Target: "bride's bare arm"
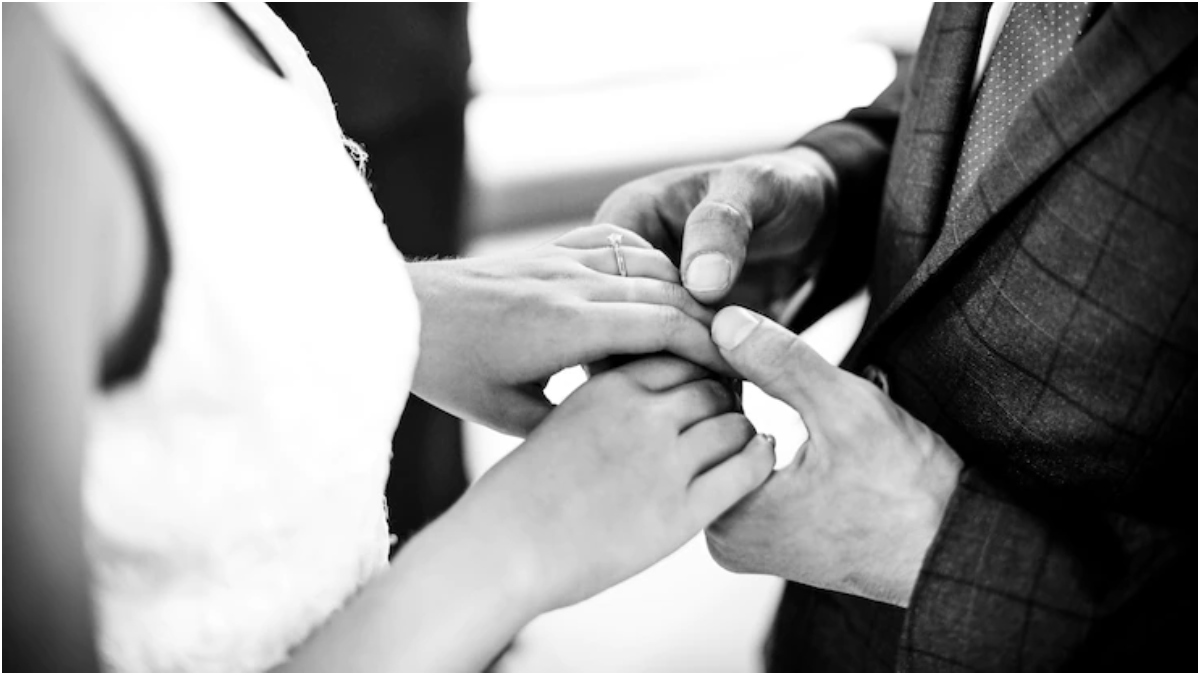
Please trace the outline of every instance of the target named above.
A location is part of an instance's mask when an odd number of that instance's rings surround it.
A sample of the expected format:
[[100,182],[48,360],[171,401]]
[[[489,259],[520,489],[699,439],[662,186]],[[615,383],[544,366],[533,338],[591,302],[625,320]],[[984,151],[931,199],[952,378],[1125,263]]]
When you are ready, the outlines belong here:
[[756,435],[746,418],[732,411],[732,397],[699,367],[673,357],[659,356],[637,361],[595,377],[565,400],[525,442],[477,482],[447,514],[421,533],[404,548],[390,570],[379,577],[296,653],[286,669],[465,671],[482,669],[527,621],[542,612],[578,602],[638,572],[673,551],[767,478],[773,465],[772,441]]
[[[540,612],[575,602],[632,575],[678,547],[767,476],[773,463],[769,443],[758,437],[724,390],[701,367],[676,359],[655,356],[594,378],[549,415],[523,445],[480,480],[453,509],[408,544],[389,570],[373,580],[297,649],[285,667],[306,670],[459,670],[483,668],[528,619]],[[144,281],[145,227],[133,172],[117,142],[79,87],[33,8],[4,6],[4,244],[4,379],[9,391],[4,403],[5,661],[13,669],[91,671],[98,667],[87,561],[83,545],[82,473],[88,403],[97,394],[104,353],[128,322]],[[710,349],[697,340],[687,348]],[[455,381],[432,370],[442,383]]]
[[521,628],[538,613],[536,590],[521,567],[515,547],[488,540],[488,530],[459,524],[450,516],[425,529],[407,544],[386,572],[376,578],[278,668],[282,671],[482,671]]

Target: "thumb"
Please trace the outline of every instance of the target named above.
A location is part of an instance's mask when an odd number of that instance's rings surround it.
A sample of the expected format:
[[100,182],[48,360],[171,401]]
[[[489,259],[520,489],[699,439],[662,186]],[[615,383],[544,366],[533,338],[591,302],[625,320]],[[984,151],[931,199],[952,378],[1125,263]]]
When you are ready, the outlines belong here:
[[793,333],[769,319],[741,307],[730,306],[717,313],[712,324],[712,337],[724,359],[745,379],[760,387],[764,392],[789,404],[802,415],[817,408],[837,384],[839,371]]
[[755,224],[774,203],[774,184],[764,178],[764,174],[752,164],[733,162],[712,174],[705,196],[690,213],[684,227],[680,265],[684,285],[698,301],[712,304],[724,298],[740,275]]

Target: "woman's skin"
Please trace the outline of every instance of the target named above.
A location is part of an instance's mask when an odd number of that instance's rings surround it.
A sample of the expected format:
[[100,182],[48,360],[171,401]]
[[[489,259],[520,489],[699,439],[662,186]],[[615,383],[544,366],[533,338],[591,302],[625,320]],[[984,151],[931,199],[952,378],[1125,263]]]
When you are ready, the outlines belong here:
[[731,397],[699,367],[673,357],[651,357],[598,376],[568,397],[520,447],[479,480],[453,508],[402,549],[394,565],[293,655],[285,670],[370,670],[469,671],[483,669],[524,624],[543,612],[577,602],[629,577],[673,551],[766,479],[774,464],[773,441],[756,435],[744,416],[731,412]]
[[[710,338],[711,311],[692,298],[680,284],[677,270],[667,257],[633,233],[612,226],[596,225],[577,230],[519,256],[414,263],[408,267],[422,312],[421,356],[413,383],[414,394],[455,415],[513,435],[526,436],[553,408],[541,392],[550,376],[570,366],[594,362],[611,355],[670,352],[720,373],[731,373]],[[606,237],[619,232],[630,278],[617,277],[615,257]]]
[[[755,435],[726,390],[711,380],[709,370],[726,368],[708,337],[709,314],[680,289],[671,264],[631,234],[624,241],[633,279],[614,276],[606,228],[589,228],[514,258],[421,263],[409,266],[422,311],[421,357],[413,390],[442,407],[504,430],[533,433],[446,514],[411,541],[392,564],[294,652],[283,668],[302,670],[471,670],[483,668],[527,621],[539,613],[579,601],[638,572],[681,545],[767,477],[773,465],[771,442]],[[97,664],[80,501],[87,409],[98,396],[102,357],[128,325],[145,280],[148,254],[145,219],[129,159],[82,90],[35,9],[4,8],[4,166],[4,227],[5,419],[5,657],[23,669],[96,670]],[[561,368],[611,355],[664,352],[686,357],[653,356],[597,376],[553,410],[540,394],[540,384]]]

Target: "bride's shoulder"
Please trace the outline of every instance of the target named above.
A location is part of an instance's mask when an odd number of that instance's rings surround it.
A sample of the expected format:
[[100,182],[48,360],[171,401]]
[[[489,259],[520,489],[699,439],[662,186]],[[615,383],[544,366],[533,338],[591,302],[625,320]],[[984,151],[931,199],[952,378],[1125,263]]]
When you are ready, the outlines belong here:
[[[11,256],[22,269],[10,271],[15,278],[36,282],[19,284],[17,291],[31,294],[36,304],[47,304],[53,291],[78,294],[71,304],[87,303],[99,360],[133,319],[147,265],[147,242],[145,210],[130,152],[103,100],[81,72],[67,48],[39,8],[25,5],[4,5],[4,153],[6,166],[21,168],[5,175],[5,241],[32,247],[28,255]],[[76,273],[88,276],[84,285],[73,285],[39,277],[68,259]]]
[[38,7],[6,4],[3,8],[4,281],[5,382],[19,383],[19,394],[6,404],[5,462],[6,478],[5,508],[23,519],[13,532],[5,573],[19,590],[9,600],[22,620],[14,628],[12,663],[26,663],[30,669],[94,670],[96,666],[88,567],[83,548],[81,484],[88,400],[95,395],[105,344],[119,324],[117,238],[137,221],[127,223],[125,210],[138,204],[131,172],[64,49]]

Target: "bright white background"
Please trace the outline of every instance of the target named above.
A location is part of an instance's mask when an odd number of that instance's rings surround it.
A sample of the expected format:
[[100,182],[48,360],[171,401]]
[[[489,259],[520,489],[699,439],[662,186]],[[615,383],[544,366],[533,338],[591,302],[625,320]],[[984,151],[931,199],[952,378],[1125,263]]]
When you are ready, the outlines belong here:
[[[816,125],[869,102],[894,76],[892,49],[914,51],[929,10],[928,2],[802,2],[478,3],[471,8],[472,82],[478,94],[467,112],[469,191],[467,253],[483,255],[534,246],[588,220],[601,199],[618,185],[637,176],[684,163],[734,157],[785,145]],[[497,666],[504,671],[749,671],[762,669],[761,647],[782,586],[777,579],[729,574],[713,563],[700,536],[655,567],[593,599],[535,620]],[[789,461],[806,434],[797,415],[784,405],[747,386],[745,408],[758,429],[778,437],[779,464]],[[838,362],[860,327],[867,302],[860,296],[809,330],[804,337],[829,360]],[[468,469],[476,478],[519,441],[468,423],[466,435]],[[583,381],[577,368],[553,379],[547,393],[558,401]]]

